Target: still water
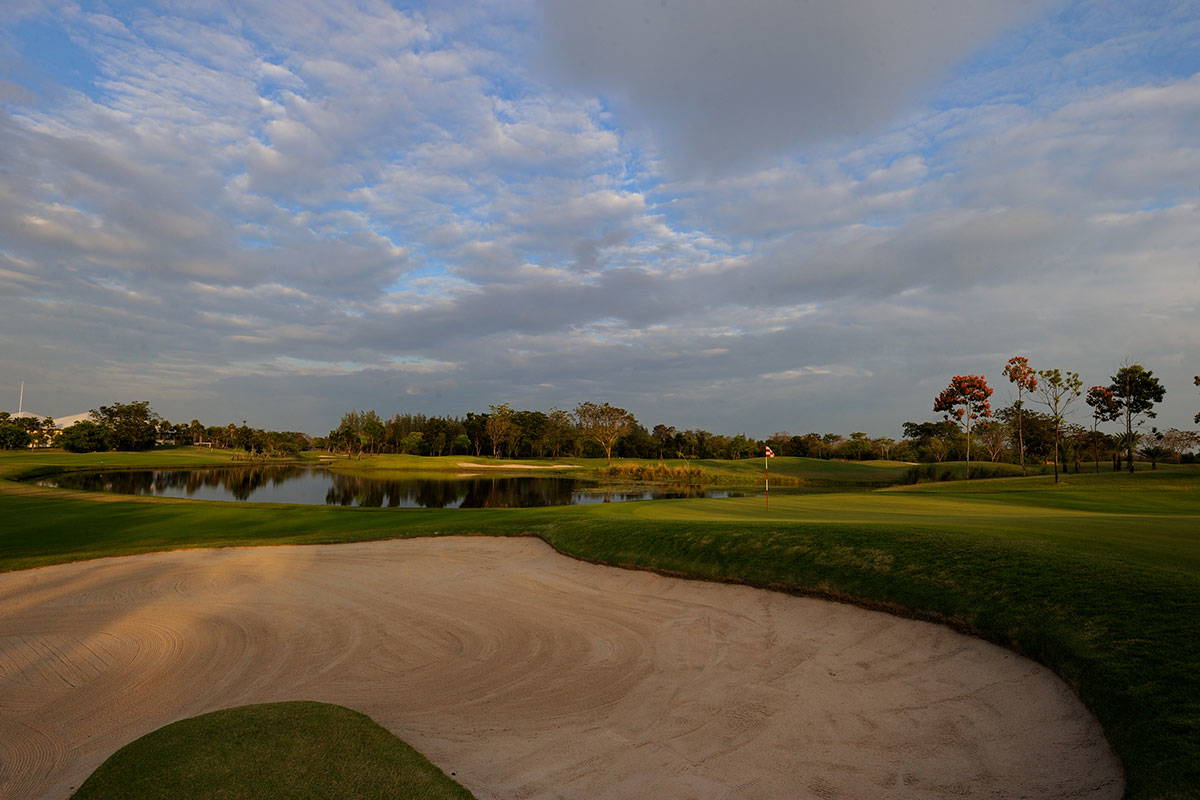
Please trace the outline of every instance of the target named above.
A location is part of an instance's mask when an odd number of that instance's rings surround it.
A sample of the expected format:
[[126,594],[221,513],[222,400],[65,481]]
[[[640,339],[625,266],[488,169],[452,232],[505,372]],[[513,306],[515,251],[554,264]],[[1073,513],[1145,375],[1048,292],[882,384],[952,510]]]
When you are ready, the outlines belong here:
[[70,473],[41,479],[37,485],[91,491],[210,500],[402,508],[488,508],[568,505],[691,497],[729,497],[728,490],[682,489],[676,490],[660,489],[607,491],[588,481],[564,477],[467,477],[440,479],[409,477],[367,477],[343,474],[320,468],[289,466],[249,466],[245,467],[179,470],[134,470]]

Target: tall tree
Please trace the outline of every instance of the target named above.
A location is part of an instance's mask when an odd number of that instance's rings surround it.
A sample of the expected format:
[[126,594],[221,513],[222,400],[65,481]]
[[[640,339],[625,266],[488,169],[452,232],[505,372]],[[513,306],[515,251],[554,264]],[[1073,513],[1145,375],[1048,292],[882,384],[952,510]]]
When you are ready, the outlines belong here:
[[146,450],[153,448],[155,444],[158,423],[161,417],[151,409],[148,401],[138,401],[127,403],[115,403],[111,406],[103,406],[90,412],[91,420],[107,430],[110,449],[131,451]]
[[507,452],[511,450],[511,442],[517,431],[515,423],[515,411],[506,403],[491,406],[485,426],[486,431],[493,444],[493,458],[499,457],[502,448]]
[[[350,411],[344,413],[337,428],[329,433],[328,442],[331,450],[344,450],[349,455],[357,455],[361,452],[365,442],[363,434],[363,418],[367,412]],[[225,434],[226,440],[225,445],[231,447],[236,438],[236,427],[230,425],[231,431],[227,430]]]
[[1082,382],[1078,373],[1056,369],[1038,370],[1040,381],[1038,389],[1041,396],[1041,403],[1047,407],[1053,424],[1054,440],[1054,450],[1053,457],[1055,482],[1059,482],[1059,455],[1062,438],[1062,431],[1067,412],[1073,403],[1082,393]]
[[484,437],[486,436],[488,415],[471,412],[467,412],[463,421],[464,431],[468,436],[474,450],[474,455],[478,458],[481,454]]
[[998,461],[1004,450],[1007,436],[1006,426],[1002,422],[995,420],[986,420],[977,424],[977,432],[992,462]]
[[58,444],[67,451],[76,453],[89,452],[102,452],[109,449],[106,429],[96,423],[86,420],[80,420],[64,430],[58,440]]
[[1099,460],[1096,448],[1101,441],[1098,435],[1098,425],[1102,422],[1114,421],[1120,416],[1121,408],[1117,398],[1108,387],[1097,385],[1089,388],[1085,398],[1087,405],[1093,409],[1092,415],[1093,423],[1091,441],[1095,458],[1095,472],[1099,472]]
[[966,439],[966,447],[967,479],[970,479],[971,434],[977,419],[991,417],[990,397],[994,390],[988,385],[984,376],[978,375],[954,376],[949,384],[935,399],[933,410],[944,414],[946,421],[956,424],[963,429]]
[[839,434],[830,432],[825,434],[820,437],[822,452],[827,453],[821,457],[832,458],[833,454],[837,448],[845,439]]
[[578,405],[575,411],[575,417],[582,434],[598,443],[604,450],[610,467],[612,459],[612,450],[617,440],[631,430],[636,423],[634,416],[625,409],[612,406],[606,402],[602,404],[585,402]]
[[[1023,394],[1035,392],[1037,388],[1037,373],[1029,366],[1027,357],[1013,356],[1006,364],[1002,373],[1015,385],[1017,393],[1016,408],[1019,413],[1023,407]],[[1018,453],[1023,476],[1026,472],[1024,437],[1024,414],[1018,413],[1016,417],[1017,425]]]
[[5,419],[0,420],[0,449],[7,450],[23,449],[29,445],[31,438],[30,434],[23,428],[10,420],[5,413]]
[[672,426],[667,426],[663,424],[656,424],[652,430],[651,435],[657,448],[659,460],[663,460],[663,452],[674,439],[676,435],[676,429]]
[[1112,382],[1108,388],[1117,399],[1125,422],[1124,444],[1128,472],[1134,472],[1133,459],[1136,440],[1134,428],[1142,423],[1138,418],[1144,415],[1149,418],[1155,418],[1156,414],[1153,408],[1156,403],[1162,402],[1165,390],[1152,372],[1137,364],[1122,366],[1112,378]]
[[362,444],[362,449],[370,453],[379,453],[385,440],[386,430],[384,422],[374,410],[369,410],[360,413],[360,429],[359,433]]
[[957,434],[957,424],[948,421],[936,422],[909,422],[903,423],[903,435],[919,449],[918,455],[924,458],[930,458],[939,463],[945,460],[954,438]]
[[1200,447],[1200,432],[1194,431],[1187,431],[1171,428],[1164,433],[1161,441],[1163,446],[1174,456],[1181,456]]
[[1164,460],[1171,455],[1171,450],[1164,445],[1164,434],[1155,427],[1151,429],[1151,431],[1148,444],[1142,447],[1140,451],[1143,457],[1151,459],[1151,466],[1152,470],[1156,470],[1158,461]]
[[513,438],[515,445],[515,455],[519,457],[523,456],[540,457],[545,453],[543,439],[548,421],[547,413],[535,410],[520,410],[514,412],[513,420],[515,428],[515,434]]
[[554,408],[546,416],[546,422],[543,431],[543,450],[548,453],[554,458],[560,457],[564,447],[570,445],[575,437],[574,423],[569,413],[563,410]]

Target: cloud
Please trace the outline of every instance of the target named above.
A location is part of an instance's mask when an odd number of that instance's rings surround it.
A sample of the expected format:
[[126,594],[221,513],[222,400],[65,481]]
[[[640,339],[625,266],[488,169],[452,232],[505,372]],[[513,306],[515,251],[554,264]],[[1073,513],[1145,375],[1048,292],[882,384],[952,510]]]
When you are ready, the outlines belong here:
[[820,376],[845,377],[849,376],[858,377],[870,377],[873,373],[859,367],[833,364],[820,366],[806,366],[780,371],[760,374],[760,378],[765,380],[793,382],[807,377]]
[[[682,32],[665,35],[662,58],[678,59],[706,39],[700,23],[727,25],[713,60],[732,74],[703,87],[709,65],[675,73],[686,99],[762,86],[690,130],[669,128],[694,112],[668,97],[649,122],[699,143],[666,177],[635,123],[633,100],[613,115],[602,98],[548,88],[519,58],[535,35],[523,4],[400,13],[384,3],[250,5],[227,17],[186,6],[122,13],[115,20],[67,14],[61,22],[96,67],[79,90],[8,92],[0,107],[0,151],[10,155],[0,176],[0,370],[51,396],[39,408],[64,415],[116,400],[149,399],[167,416],[324,431],[349,407],[459,414],[501,401],[538,409],[604,399],[632,409],[646,422],[765,434],[780,429],[863,430],[895,435],[903,418],[922,418],[950,373],[993,373],[1015,351],[1101,382],[1125,357],[1144,362],[1170,382],[1162,425],[1188,425],[1195,372],[1200,196],[1195,185],[1200,76],[1142,69],[1107,85],[1046,84],[1033,100],[1006,90],[1027,79],[1026,54],[1004,51],[938,91],[953,103],[870,108],[872,66],[857,63],[888,13],[906,52],[886,82],[905,99],[923,91],[930,76],[1017,18],[976,3],[945,11],[955,43],[934,42],[918,4],[856,5],[858,22],[831,5],[804,14],[803,25],[822,24],[839,49],[799,36],[794,59],[753,14],[700,4]],[[740,139],[770,164],[711,173],[717,143]],[[788,93],[806,92],[814,119],[792,110],[756,118],[747,108]],[[1044,21],[1021,35],[1064,46],[1067,22]],[[804,81],[752,75],[774,57],[782,73],[812,66]],[[1087,40],[1087,64],[1105,63],[1118,44]],[[799,25],[790,9],[762,6],[783,34]],[[762,58],[741,59],[751,35],[764,37]],[[609,10],[549,11],[579,21]],[[878,134],[838,135],[857,119]],[[1139,43],[1167,37],[1144,20]],[[817,102],[835,90],[852,109]],[[650,69],[634,54],[628,75]]]
[[790,0],[754,0],[750,2],[614,0],[603,3],[541,0],[545,63],[554,79],[610,97],[630,122],[647,126],[659,135],[661,152],[670,163],[715,172],[796,151],[798,145],[845,136],[860,137],[879,131],[953,66],[1007,28],[1027,20],[1051,4],[1042,0],[1017,4],[993,0],[847,0],[815,3]]

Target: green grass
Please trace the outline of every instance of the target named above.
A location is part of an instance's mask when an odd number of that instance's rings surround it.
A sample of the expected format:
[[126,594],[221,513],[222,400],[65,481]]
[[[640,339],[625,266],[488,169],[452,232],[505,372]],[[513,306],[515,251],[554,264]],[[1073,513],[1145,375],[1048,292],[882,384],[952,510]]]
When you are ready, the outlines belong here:
[[[1128,798],[1195,798],[1200,784],[1200,468],[1162,466],[1155,472],[1071,474],[1056,486],[1050,476],[915,485],[874,491],[772,496],[768,509],[760,496],[527,509],[461,510],[403,510],[175,501],[80,494],[0,482],[0,570],[181,547],[315,543],[448,534],[537,535],[565,554],[600,563],[833,597],[945,623],[1015,649],[1049,666],[1069,683],[1098,717],[1125,767]],[[890,469],[802,459],[773,459],[802,479],[869,483],[863,475]],[[61,455],[0,457],[0,471],[16,472],[61,461]],[[133,463],[184,463],[168,454],[121,456]],[[748,473],[761,470],[761,459],[721,466]]]
[[167,725],[123,747],[103,763],[72,797],[77,800],[204,798],[208,800],[261,800],[268,798],[343,800],[390,800],[400,797],[416,800],[470,800],[473,795],[432,764],[425,757],[364,715],[337,705],[301,701],[246,706],[213,712]]
[[[380,471],[399,471],[432,474],[436,472],[472,472],[459,464],[483,464],[490,467],[488,474],[561,475],[605,482],[607,475],[607,460],[594,458],[524,459],[495,459],[488,457],[460,456],[427,457],[389,454],[337,459],[332,465],[333,470],[367,474]],[[903,481],[911,465],[904,462],[856,462],[780,457],[771,460],[769,469],[773,479],[786,478],[789,486],[857,488],[877,487]],[[614,459],[613,466],[652,468],[661,464],[670,468],[697,469],[704,473],[706,483],[718,485],[760,486],[763,478],[763,463],[761,458],[736,461],[708,459],[647,459],[624,458]],[[520,465],[569,465],[571,469],[524,470]],[[509,473],[504,470],[505,465],[513,468]]]

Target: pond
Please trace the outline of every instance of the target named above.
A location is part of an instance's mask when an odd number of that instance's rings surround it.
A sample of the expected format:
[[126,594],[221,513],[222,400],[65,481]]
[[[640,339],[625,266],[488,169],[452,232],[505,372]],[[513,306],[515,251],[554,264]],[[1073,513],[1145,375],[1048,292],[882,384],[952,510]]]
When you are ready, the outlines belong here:
[[269,465],[226,468],[131,470],[67,473],[37,480],[39,486],[151,496],[210,500],[400,508],[495,508],[570,505],[690,497],[727,497],[733,495],[729,490],[652,488],[629,490],[606,490],[592,482],[562,476],[476,477],[400,477],[396,472],[380,477],[344,474],[323,468]]

